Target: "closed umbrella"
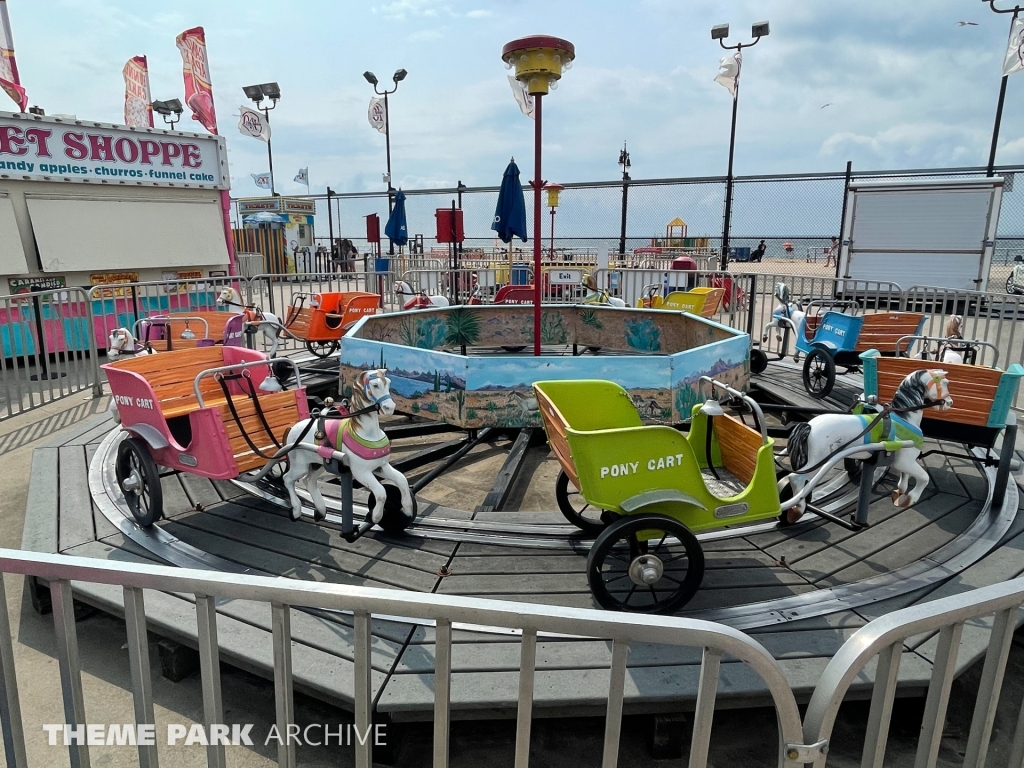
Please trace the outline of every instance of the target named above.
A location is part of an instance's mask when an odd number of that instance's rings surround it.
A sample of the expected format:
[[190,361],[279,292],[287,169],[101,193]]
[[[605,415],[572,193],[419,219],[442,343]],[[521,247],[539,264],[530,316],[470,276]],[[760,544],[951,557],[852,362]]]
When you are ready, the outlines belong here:
[[395,204],[387,223],[385,227],[385,235],[390,238],[394,245],[401,247],[406,245],[408,241],[407,221],[405,207],[405,194],[400,189],[395,196]]
[[513,262],[511,241],[517,234],[524,243],[528,240],[524,194],[520,179],[519,169],[512,158],[504,172],[491,229],[496,231],[501,241],[509,244],[509,284],[512,283]]

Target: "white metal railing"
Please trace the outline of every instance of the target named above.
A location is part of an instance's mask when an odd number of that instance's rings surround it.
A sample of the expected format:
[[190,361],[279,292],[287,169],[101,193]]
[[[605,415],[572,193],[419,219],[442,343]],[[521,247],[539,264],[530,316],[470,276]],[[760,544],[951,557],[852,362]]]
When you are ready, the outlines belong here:
[[[840,705],[853,683],[872,660],[877,661],[861,764],[865,768],[880,768],[883,763],[904,642],[911,637],[938,633],[914,768],[935,768],[963,632],[986,631],[979,620],[991,619],[990,634],[963,762],[964,768],[981,768],[985,765],[1011,641],[1024,599],[1024,580],[1020,578],[893,612],[870,622],[848,639],[826,667],[808,705],[804,720],[804,742],[809,745],[829,743]],[[1020,766],[1024,760],[1024,708],[1020,710],[1009,761],[1003,765]],[[818,750],[812,764],[818,768],[826,765],[826,750]]]
[[[436,623],[433,766],[439,768],[448,766],[453,624],[490,626],[521,631],[520,667],[515,768],[528,767],[535,680],[538,632],[610,640],[612,647],[602,768],[617,766],[629,646],[637,642],[698,648],[702,653],[689,762],[691,768],[706,767],[722,660],[725,655],[746,665],[762,681],[776,708],[779,729],[776,764],[792,768],[798,763],[786,755],[802,755],[800,718],[794,696],[778,663],[757,641],[727,626],[699,620],[598,611],[225,573],[8,550],[0,550],[0,572],[34,577],[49,581],[66,723],[72,726],[87,723],[70,581],[120,585],[123,589],[136,724],[153,724],[153,703],[148,652],[144,589],[195,595],[205,728],[225,722],[221,697],[216,600],[231,599],[270,603],[272,613],[276,724],[283,735],[293,718],[290,613],[293,608],[350,611],[354,616],[354,710],[356,727],[362,732],[370,726],[372,717],[371,622],[373,615],[402,616]],[[0,714],[9,766],[26,767],[25,744],[5,591],[0,577]],[[356,742],[356,768],[371,768],[372,738]],[[72,765],[88,765],[88,745],[69,745]],[[294,745],[279,744],[278,764],[290,768],[295,765]],[[208,765],[222,767],[226,758],[223,745],[207,746]],[[139,746],[140,766],[156,766],[156,746]]]

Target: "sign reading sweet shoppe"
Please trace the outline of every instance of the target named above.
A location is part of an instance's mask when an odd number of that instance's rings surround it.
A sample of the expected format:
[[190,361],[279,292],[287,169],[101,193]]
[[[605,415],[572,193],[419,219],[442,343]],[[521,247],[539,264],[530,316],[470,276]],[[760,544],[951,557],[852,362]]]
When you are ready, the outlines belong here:
[[230,187],[223,140],[218,137],[96,123],[0,113],[0,179],[32,180],[62,182],[72,181],[96,183],[226,189]]

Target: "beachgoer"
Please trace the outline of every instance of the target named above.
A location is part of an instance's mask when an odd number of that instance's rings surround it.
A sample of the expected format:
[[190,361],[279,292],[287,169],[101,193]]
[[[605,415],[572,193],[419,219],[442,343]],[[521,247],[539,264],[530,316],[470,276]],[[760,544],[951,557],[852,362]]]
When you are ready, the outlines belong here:
[[836,266],[838,262],[839,248],[839,242],[837,237],[833,236],[831,239],[831,243],[827,251],[826,266]]
[[750,262],[761,262],[766,252],[766,245],[765,240],[761,239],[757,247],[752,252],[749,259]]

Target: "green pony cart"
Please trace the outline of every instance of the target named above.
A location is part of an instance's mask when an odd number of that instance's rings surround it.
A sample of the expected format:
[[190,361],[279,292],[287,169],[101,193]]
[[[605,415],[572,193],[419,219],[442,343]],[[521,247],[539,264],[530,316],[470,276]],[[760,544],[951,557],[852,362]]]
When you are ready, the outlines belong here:
[[779,517],[780,503],[772,440],[767,436],[763,415],[755,402],[738,391],[705,377],[702,384],[743,402],[755,417],[756,429],[725,413],[714,399],[694,407],[690,431],[685,435],[668,426],[643,426],[628,393],[615,383],[599,380],[536,381],[534,387],[548,440],[562,467],[555,493],[562,513],[585,533],[598,534],[587,560],[588,583],[598,603],[606,609],[650,613],[675,613],[693,597],[703,580],[705,558],[695,533]]

